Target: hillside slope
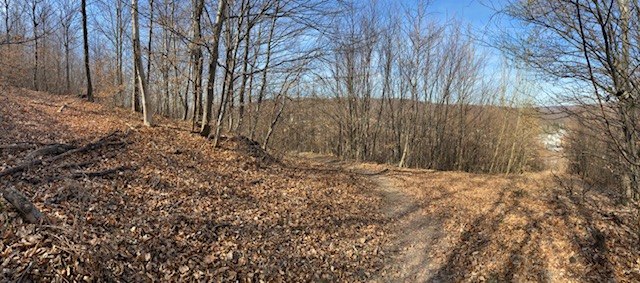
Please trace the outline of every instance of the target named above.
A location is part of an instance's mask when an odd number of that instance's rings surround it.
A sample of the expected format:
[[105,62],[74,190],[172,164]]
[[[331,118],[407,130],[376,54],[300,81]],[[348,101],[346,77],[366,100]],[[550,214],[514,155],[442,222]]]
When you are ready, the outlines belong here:
[[303,281],[356,282],[640,282],[640,266],[637,211],[621,205],[605,191],[584,184],[577,179],[548,172],[506,176],[396,168],[386,165],[352,163],[321,155],[301,154],[279,161],[271,158],[252,142],[242,138],[225,139],[217,150],[206,140],[190,132],[188,123],[160,119],[156,128],[143,127],[138,114],[72,98],[9,88],[0,93],[0,172],[33,157],[36,150],[54,142],[79,147],[108,136],[100,146],[50,162],[34,166],[9,177],[0,177],[0,187],[20,189],[49,219],[48,225],[25,224],[14,208],[0,198],[0,281],[46,282],[89,281],[130,282],[153,281],[299,282]]
[[[20,163],[32,152],[45,144],[60,143],[80,146],[112,133],[110,141],[104,146],[51,163],[32,167],[23,172],[0,179],[2,187],[14,187],[23,192],[51,220],[49,225],[26,224],[4,200],[0,201],[0,281],[34,280],[39,281],[84,281],[106,280],[144,281],[158,279],[165,281],[219,280],[294,281],[322,280],[363,281],[382,266],[383,256],[379,251],[385,240],[385,218],[376,210],[381,198],[371,193],[370,183],[354,175],[336,171],[326,171],[275,162],[261,155],[259,149],[244,139],[226,140],[221,149],[213,149],[206,140],[189,132],[187,125],[165,120],[158,121],[161,126],[150,128],[142,127],[140,118],[130,111],[109,108],[77,99],[17,89],[7,88],[0,95],[0,145],[22,145],[0,149],[0,171]],[[102,176],[91,174],[113,168],[120,169]]]

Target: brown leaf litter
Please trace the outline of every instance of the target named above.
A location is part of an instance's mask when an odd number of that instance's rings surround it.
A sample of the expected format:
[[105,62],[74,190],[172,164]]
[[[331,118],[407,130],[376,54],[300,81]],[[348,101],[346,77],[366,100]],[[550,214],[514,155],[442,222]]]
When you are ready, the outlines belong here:
[[190,132],[188,124],[159,118],[159,127],[143,128],[139,114],[60,96],[8,88],[0,98],[0,171],[20,163],[34,150],[50,143],[80,147],[101,136],[118,131],[109,145],[72,155],[53,163],[34,166],[18,174],[0,179],[0,186],[13,186],[26,194],[53,223],[45,225],[26,224],[4,200],[0,201],[0,281],[88,281],[155,281],[298,282],[302,281],[449,282],[640,282],[640,248],[637,210],[620,204],[605,191],[591,188],[568,176],[555,176],[548,172],[508,176],[393,168],[389,166],[343,162],[326,156],[300,155],[280,161],[263,152],[257,143],[241,137],[223,138],[220,149],[213,149],[208,141]]
[[[14,186],[28,196],[53,223],[48,225],[25,224],[12,208],[0,200],[0,281],[50,281],[57,282],[80,281],[265,281],[362,281],[373,275],[383,265],[383,255],[379,252],[385,240],[384,216],[376,208],[380,198],[368,192],[371,184],[351,174],[296,168],[274,161],[251,142],[240,138],[231,138],[224,141],[221,149],[213,149],[205,139],[189,132],[187,124],[160,119],[158,128],[141,128],[138,115],[122,109],[114,109],[65,97],[10,88],[0,99],[0,144],[45,144],[58,143],[79,146],[117,130],[120,143],[73,155],[51,164],[43,164],[1,180],[3,186]],[[0,151],[0,170],[17,165],[37,146]],[[117,170],[96,176],[85,172],[102,172],[118,167],[135,168],[131,170]],[[68,105],[59,113],[60,105]]]

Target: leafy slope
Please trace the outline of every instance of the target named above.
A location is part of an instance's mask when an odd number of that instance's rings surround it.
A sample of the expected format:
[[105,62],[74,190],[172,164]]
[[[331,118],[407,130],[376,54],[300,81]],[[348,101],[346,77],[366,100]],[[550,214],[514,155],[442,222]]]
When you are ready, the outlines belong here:
[[[2,186],[12,186],[24,192],[51,220],[52,225],[40,226],[24,223],[3,199],[0,203],[0,281],[30,280],[43,281],[148,281],[152,280],[173,281],[211,280],[234,281],[297,281],[320,280],[360,281],[368,278],[383,265],[382,247],[386,238],[385,217],[377,211],[381,198],[370,193],[370,183],[352,174],[271,162],[255,154],[256,149],[241,139],[226,140],[221,149],[214,149],[203,139],[190,133],[187,125],[164,120],[159,121],[162,126],[151,129],[139,126],[141,119],[131,112],[83,102],[79,100],[23,90],[7,88],[0,97],[0,144],[24,142],[84,144],[119,129],[117,140],[124,142],[124,146],[106,146],[50,164],[33,167],[23,173],[0,180]],[[4,150],[0,152],[0,170],[18,164],[32,149],[22,150]],[[101,177],[78,176],[77,172],[93,172],[125,165],[135,169]]]
[[[47,226],[25,225],[12,208],[0,199],[0,282],[32,279],[36,281],[258,281],[486,282],[640,282],[640,250],[636,210],[617,204],[606,193],[565,176],[556,177],[548,173],[501,176],[394,168],[384,165],[343,163],[324,156],[300,155],[297,161],[275,162],[244,138],[225,139],[221,149],[214,149],[203,139],[188,132],[189,125],[161,119],[159,128],[141,127],[141,118],[127,110],[111,109],[73,99],[8,88],[0,96],[0,145],[25,142],[84,144],[119,129],[112,144],[50,164],[33,167],[22,174],[0,180],[0,186],[13,186],[23,191],[54,222]],[[0,150],[0,169],[14,166],[36,147],[19,150]],[[123,166],[135,169],[101,177],[85,177],[78,171],[93,172]]]

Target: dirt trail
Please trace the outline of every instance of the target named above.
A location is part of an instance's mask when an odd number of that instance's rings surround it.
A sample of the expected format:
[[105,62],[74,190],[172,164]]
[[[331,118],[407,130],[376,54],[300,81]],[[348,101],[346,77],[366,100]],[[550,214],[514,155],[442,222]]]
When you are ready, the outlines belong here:
[[367,176],[377,186],[376,190],[384,196],[384,207],[382,207],[397,233],[388,247],[387,252],[391,257],[380,278],[381,282],[397,282],[401,281],[410,282],[424,282],[429,280],[434,271],[434,267],[430,263],[428,251],[435,243],[434,239],[438,238],[438,228],[437,221],[421,213],[422,207],[421,203],[406,193],[393,176],[393,172],[381,175]]
[[302,156],[306,160],[321,166],[357,174],[366,179],[373,185],[372,192],[382,197],[383,203],[380,209],[385,215],[391,230],[394,231],[390,242],[383,248],[386,254],[385,265],[373,281],[380,282],[424,282],[433,281],[432,277],[438,269],[429,261],[429,251],[437,242],[441,235],[438,221],[425,213],[426,205],[410,193],[405,185],[407,174],[424,173],[428,170],[401,170],[387,166],[367,164],[358,164],[341,161],[333,157],[323,156]]
[[[640,273],[634,253],[630,248],[637,237],[630,232],[632,215],[612,203],[605,195],[589,190],[590,197],[585,201],[564,188],[552,174],[543,172],[509,176],[407,169],[399,169],[392,166],[343,162],[332,157],[301,156],[328,170],[345,171],[355,175],[371,189],[365,193],[375,194],[382,200],[378,209],[385,215],[385,231],[389,231],[388,240],[383,246],[384,264],[373,276],[373,282],[601,282],[613,278],[620,282],[638,282]],[[613,226],[607,214],[626,219]],[[605,206],[608,212],[601,212]]]

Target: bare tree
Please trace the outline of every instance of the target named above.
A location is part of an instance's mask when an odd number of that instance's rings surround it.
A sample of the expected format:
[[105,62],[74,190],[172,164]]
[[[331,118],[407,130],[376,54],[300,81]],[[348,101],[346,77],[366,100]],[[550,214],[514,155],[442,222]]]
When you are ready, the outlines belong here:
[[201,135],[209,137],[211,133],[211,127],[210,123],[212,116],[212,111],[214,94],[215,84],[216,70],[218,62],[219,44],[222,27],[225,20],[225,15],[229,0],[220,0],[218,3],[218,8],[213,28],[213,36],[211,44],[208,81],[207,88],[207,92],[205,97],[202,121],[200,132]]
[[69,92],[71,89],[71,53],[75,38],[74,26],[76,22],[77,8],[74,7],[70,1],[66,0],[61,3],[60,19],[62,44],[64,49],[65,73],[65,92]]
[[33,88],[38,91],[38,83],[39,57],[39,39],[40,35],[38,29],[40,24],[39,20],[39,16],[41,12],[39,4],[41,4],[41,0],[33,0],[29,3],[30,5],[30,13],[33,31],[34,45],[34,58],[33,81]]
[[93,88],[91,80],[91,76],[89,54],[89,49],[88,36],[87,23],[86,0],[82,0],[81,3],[82,22],[83,28],[83,38],[84,58],[85,72],[86,76],[87,92],[87,101],[94,101],[93,92]]
[[149,103],[149,98],[147,82],[141,56],[141,49],[139,32],[138,9],[138,0],[132,0],[131,9],[132,7],[132,25],[133,31],[132,35],[134,54],[134,60],[136,68],[134,76],[136,77],[141,95],[140,94],[144,121],[145,126],[153,126],[152,113]]
[[[190,62],[191,72],[193,83],[193,90],[192,95],[194,104],[193,109],[193,115],[192,130],[194,130],[197,119],[198,108],[202,94],[202,82],[203,64],[202,47],[201,22],[204,6],[204,0],[192,0],[191,28],[192,38],[190,45],[191,60]],[[186,117],[186,109],[185,111],[185,119]]]
[[599,128],[599,133],[605,133],[604,147],[584,149],[596,152],[611,150],[619,157],[609,161],[609,166],[616,169],[611,173],[618,175],[628,199],[638,199],[640,190],[640,154],[637,147],[639,126],[637,122],[640,91],[638,84],[638,72],[640,48],[638,44],[639,33],[637,28],[640,17],[639,2],[634,0],[607,1],[601,0],[573,0],[553,1],[542,1],[514,2],[504,11],[507,15],[536,28],[528,28],[522,33],[505,35],[501,47],[510,54],[541,74],[555,79],[559,85],[564,85],[565,89],[553,96],[558,103],[570,103],[576,106],[563,109],[568,113],[580,124],[590,128]]

